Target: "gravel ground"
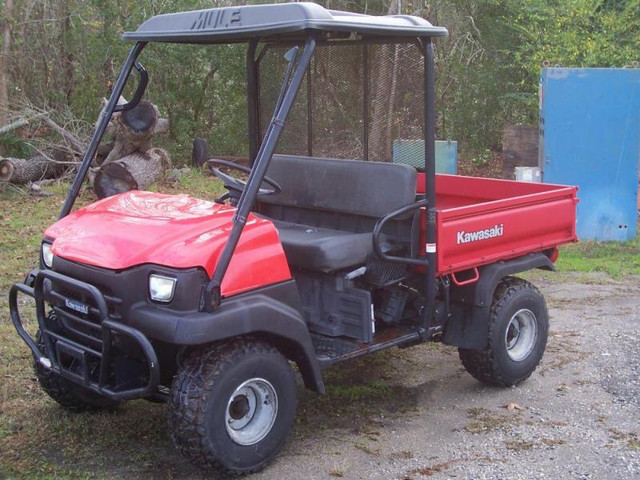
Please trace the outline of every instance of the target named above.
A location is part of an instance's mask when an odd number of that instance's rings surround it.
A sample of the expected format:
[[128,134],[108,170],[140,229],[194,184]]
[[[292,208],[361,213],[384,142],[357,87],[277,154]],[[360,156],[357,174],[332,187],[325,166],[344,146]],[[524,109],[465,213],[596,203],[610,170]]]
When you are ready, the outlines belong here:
[[[377,401],[377,409],[362,422],[355,422],[348,411],[343,421],[329,421],[327,425],[311,422],[311,428],[297,427],[284,451],[272,465],[251,479],[438,479],[640,479],[640,280],[597,283],[571,281],[559,283],[546,277],[536,282],[547,298],[551,317],[550,339],[542,364],[529,380],[514,388],[500,389],[483,386],[471,378],[462,368],[455,350],[435,345],[420,346],[373,360],[367,375],[377,375],[392,387],[386,402]],[[510,410],[504,407],[511,403],[523,408]],[[398,397],[396,410],[393,395]]]

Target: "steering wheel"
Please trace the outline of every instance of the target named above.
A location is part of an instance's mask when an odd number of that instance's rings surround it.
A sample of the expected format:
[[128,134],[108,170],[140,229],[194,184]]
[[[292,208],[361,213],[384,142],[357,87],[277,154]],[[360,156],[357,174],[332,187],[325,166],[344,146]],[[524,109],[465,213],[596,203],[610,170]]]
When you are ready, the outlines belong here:
[[[237,205],[240,196],[246,186],[246,182],[224,173],[218,167],[224,167],[236,170],[248,174],[252,171],[250,168],[225,160],[211,158],[207,160],[207,166],[214,175],[222,181],[228,192],[216,199],[216,203],[224,204],[225,200],[229,199],[231,205]],[[264,175],[258,194],[259,195],[269,195],[278,193],[282,190],[279,184],[274,180]],[[262,188],[262,184],[265,184],[272,188]]]

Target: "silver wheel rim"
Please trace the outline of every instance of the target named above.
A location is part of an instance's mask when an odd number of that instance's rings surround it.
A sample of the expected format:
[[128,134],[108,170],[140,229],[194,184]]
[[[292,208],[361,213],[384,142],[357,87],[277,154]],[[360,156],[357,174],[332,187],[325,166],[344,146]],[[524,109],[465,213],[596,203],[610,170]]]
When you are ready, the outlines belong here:
[[521,361],[528,357],[533,350],[537,339],[537,323],[535,315],[529,309],[520,309],[511,318],[507,326],[505,333],[505,343],[508,355],[514,361]]
[[252,378],[239,385],[229,399],[225,414],[225,424],[228,435],[237,444],[246,446],[255,444],[262,440],[271,430],[275,422],[278,410],[278,401],[276,391],[270,382],[261,378]]

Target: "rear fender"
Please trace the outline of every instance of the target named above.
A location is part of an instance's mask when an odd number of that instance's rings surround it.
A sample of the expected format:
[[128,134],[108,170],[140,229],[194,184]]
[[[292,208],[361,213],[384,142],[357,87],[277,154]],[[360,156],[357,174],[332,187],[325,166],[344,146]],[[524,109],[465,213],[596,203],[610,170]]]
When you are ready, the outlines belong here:
[[556,270],[553,263],[546,254],[539,252],[530,254],[510,260],[498,262],[478,268],[479,272],[479,280],[472,284],[459,287],[452,285],[451,290],[451,316],[447,321],[442,339],[443,343],[468,349],[481,350],[487,349],[488,333],[488,326],[495,289],[504,277],[532,269]]

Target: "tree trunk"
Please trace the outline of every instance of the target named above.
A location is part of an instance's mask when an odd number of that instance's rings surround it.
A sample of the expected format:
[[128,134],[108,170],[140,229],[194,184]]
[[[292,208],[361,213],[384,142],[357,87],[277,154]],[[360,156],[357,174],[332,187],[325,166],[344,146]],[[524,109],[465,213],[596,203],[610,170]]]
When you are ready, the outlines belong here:
[[130,190],[143,190],[151,184],[163,177],[165,172],[171,165],[169,155],[164,149],[153,148],[145,153],[136,152],[119,159],[106,162],[96,171],[93,183],[95,193],[99,198],[103,198]]
[[62,71],[64,75],[63,81],[65,98],[65,104],[70,105],[70,99],[74,89],[74,60],[71,48],[71,15],[68,1],[64,0],[58,3],[58,13],[61,22],[60,27],[60,33],[58,42],[60,46],[61,61]]
[[0,158],[0,181],[9,182],[16,184],[24,184],[50,178],[59,178],[69,167],[68,163],[74,159],[64,151],[51,152],[51,156],[37,155],[29,159],[15,158]]
[[11,48],[11,35],[13,24],[13,0],[5,0],[4,13],[3,33],[2,38],[2,56],[0,59],[0,125],[7,124],[9,117],[9,105],[8,86],[9,80],[8,76],[9,66],[9,59]]

